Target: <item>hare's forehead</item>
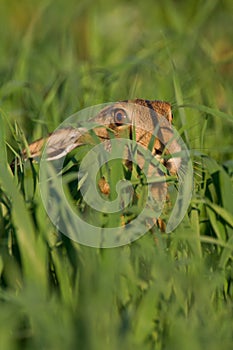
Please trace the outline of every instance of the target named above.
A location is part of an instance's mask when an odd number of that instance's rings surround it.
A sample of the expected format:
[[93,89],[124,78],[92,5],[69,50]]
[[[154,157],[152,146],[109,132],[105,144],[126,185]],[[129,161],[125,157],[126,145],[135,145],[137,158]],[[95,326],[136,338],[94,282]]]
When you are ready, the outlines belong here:
[[94,119],[97,121],[101,120],[113,120],[116,112],[120,110],[124,112],[128,118],[128,119],[132,121],[136,119],[145,121],[145,119],[151,118],[151,114],[152,110],[150,108],[136,104],[137,103],[127,102],[118,102],[108,106],[101,110],[98,114]]

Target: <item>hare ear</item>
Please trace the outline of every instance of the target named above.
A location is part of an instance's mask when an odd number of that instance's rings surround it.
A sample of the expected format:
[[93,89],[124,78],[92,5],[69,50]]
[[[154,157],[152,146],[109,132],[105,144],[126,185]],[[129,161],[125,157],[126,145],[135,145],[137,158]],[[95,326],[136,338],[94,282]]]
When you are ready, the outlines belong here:
[[35,159],[39,158],[48,139],[48,137],[44,137],[46,138],[41,138],[35,141],[28,145],[27,149],[24,149],[23,152],[23,156],[26,161],[27,158],[31,158]]
[[63,128],[55,130],[52,134],[50,134],[45,145],[45,157],[48,161],[57,159],[61,158],[65,156],[74,149],[78,147],[89,143],[92,139],[87,133],[87,129],[80,127],[81,128],[66,127],[68,128]]
[[41,156],[45,148],[46,154],[45,158],[49,161],[61,158],[65,156],[74,149],[80,146],[88,143],[89,139],[92,139],[86,135],[87,130],[84,128],[78,128],[68,127],[66,128],[58,129],[53,132],[46,137],[35,141],[28,146],[28,149],[23,151],[23,155],[25,159],[32,158],[38,160]]
[[167,119],[170,124],[172,123],[173,115],[172,116],[172,111],[170,103],[164,101],[160,101],[156,100],[150,102],[151,107],[150,108],[152,107],[156,113],[163,116]]
[[167,108],[164,112],[163,116],[167,119],[170,124],[172,124],[173,116],[171,109],[172,108]]
[[170,109],[167,115],[166,116],[166,117],[170,124],[171,124],[173,119],[173,115],[171,109]]

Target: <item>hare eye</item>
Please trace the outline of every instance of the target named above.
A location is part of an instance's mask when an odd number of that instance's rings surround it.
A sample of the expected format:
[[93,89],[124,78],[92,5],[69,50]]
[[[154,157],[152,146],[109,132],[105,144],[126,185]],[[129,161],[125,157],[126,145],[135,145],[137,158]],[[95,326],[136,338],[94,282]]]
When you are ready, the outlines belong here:
[[127,113],[122,109],[116,109],[114,112],[114,121],[117,125],[121,125],[127,123],[128,121]]

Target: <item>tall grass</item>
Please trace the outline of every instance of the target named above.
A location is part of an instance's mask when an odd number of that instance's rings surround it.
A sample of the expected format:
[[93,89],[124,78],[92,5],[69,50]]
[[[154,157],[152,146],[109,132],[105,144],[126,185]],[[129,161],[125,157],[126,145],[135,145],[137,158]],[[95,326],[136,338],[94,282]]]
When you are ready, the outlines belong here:
[[[0,350],[21,349],[155,349],[231,349],[233,340],[232,305],[233,198],[232,91],[232,2],[227,0],[191,1],[123,1],[65,1],[3,1],[0,5],[0,239]],[[79,245],[58,232],[48,218],[43,206],[37,182],[38,164],[24,164],[14,176],[9,166],[16,153],[25,146],[25,139],[29,142],[52,131],[66,118],[86,106],[135,97],[167,100],[173,104],[174,123],[190,150],[195,173],[193,197],[185,218],[176,230],[167,236],[155,228],[133,243],[119,248],[96,249]]]

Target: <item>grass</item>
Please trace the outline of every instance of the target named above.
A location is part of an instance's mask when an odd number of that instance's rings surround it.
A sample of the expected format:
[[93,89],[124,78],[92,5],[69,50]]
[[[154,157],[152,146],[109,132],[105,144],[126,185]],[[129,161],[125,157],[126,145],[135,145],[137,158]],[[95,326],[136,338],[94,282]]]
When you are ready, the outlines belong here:
[[[232,302],[233,290],[232,258],[233,246],[233,218],[232,201],[233,197],[232,92],[232,1],[224,0],[164,2],[145,1],[94,2],[58,1],[3,1],[0,5],[0,233],[0,349],[110,349],[186,349],[195,350],[205,348],[231,350],[233,341]],[[19,150],[25,147],[25,141],[30,142],[53,130],[70,115],[85,107],[101,103],[135,97],[166,100],[172,102],[175,128],[179,130],[192,156],[194,171],[194,191],[188,211],[182,223],[170,234],[162,234],[155,228],[133,243],[118,248],[98,249],[79,245],[58,232],[49,219],[42,203],[38,185],[39,164],[25,164],[17,176],[13,176],[9,164]]]

